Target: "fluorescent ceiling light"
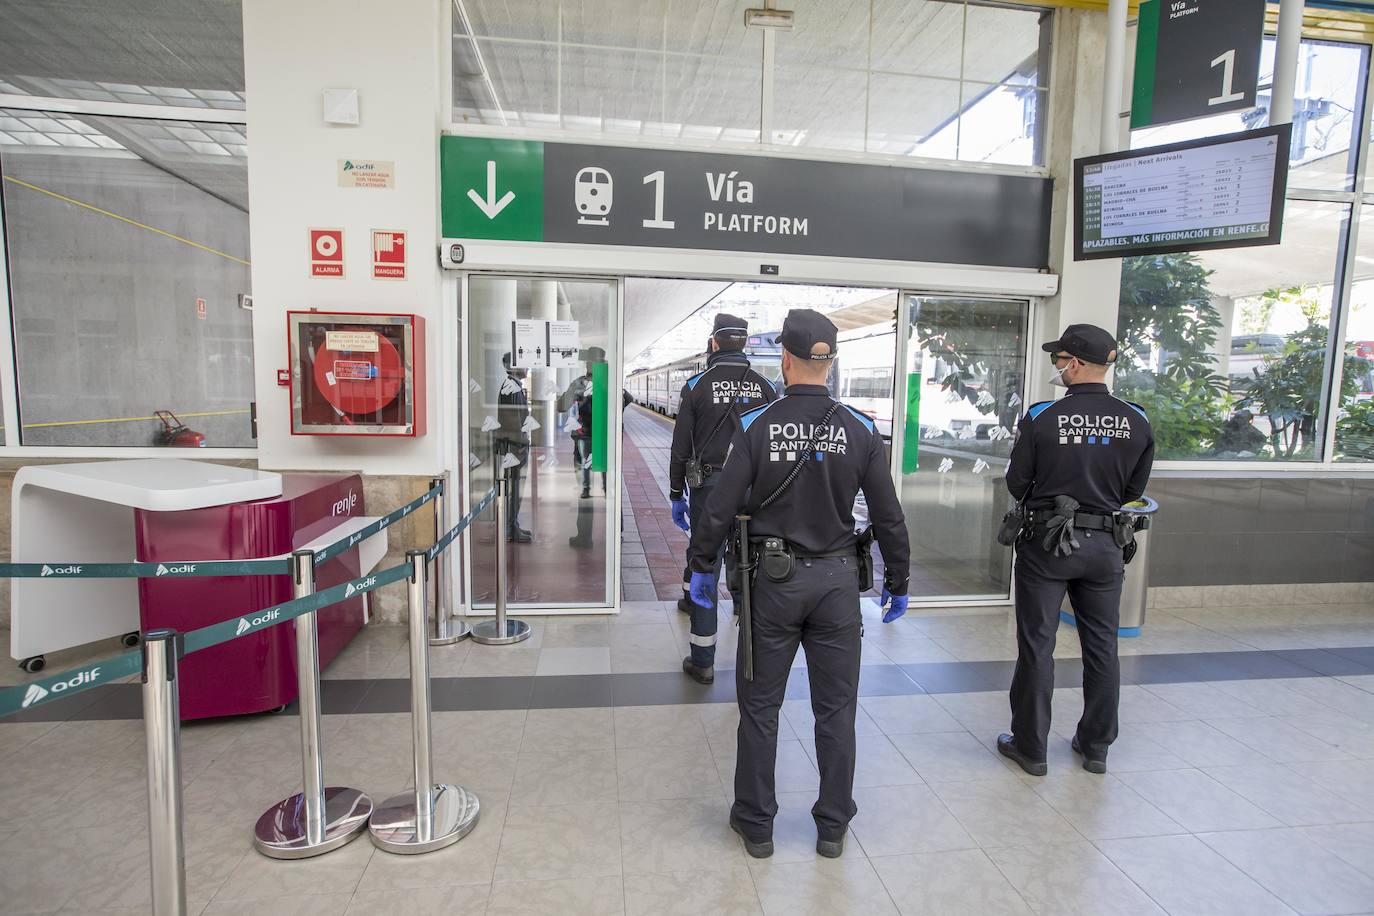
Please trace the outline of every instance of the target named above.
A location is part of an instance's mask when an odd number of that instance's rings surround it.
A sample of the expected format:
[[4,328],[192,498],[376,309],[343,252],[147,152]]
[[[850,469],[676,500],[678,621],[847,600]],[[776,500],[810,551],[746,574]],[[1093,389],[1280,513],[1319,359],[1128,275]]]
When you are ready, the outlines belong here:
[[745,11],[745,26],[765,29],[792,30],[794,22],[794,13],[790,10],[784,10],[751,8]]

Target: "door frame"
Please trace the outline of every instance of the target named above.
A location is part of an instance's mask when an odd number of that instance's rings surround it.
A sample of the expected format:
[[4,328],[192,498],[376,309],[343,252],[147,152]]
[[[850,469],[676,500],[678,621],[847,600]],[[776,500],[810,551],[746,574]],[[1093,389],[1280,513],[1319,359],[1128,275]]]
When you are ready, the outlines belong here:
[[[471,270],[458,273],[453,288],[444,290],[446,302],[456,293],[457,320],[454,334],[445,334],[446,343],[456,347],[455,372],[448,372],[443,382],[457,407],[457,436],[450,435],[444,449],[449,479],[458,478],[460,500],[447,500],[450,515],[460,517],[471,504],[471,469],[465,457],[471,454],[469,415],[471,393],[465,381],[469,375],[469,280],[473,277],[612,283],[614,312],[607,331],[617,341],[608,368],[611,380],[623,380],[624,302],[624,277],[606,274],[496,270]],[[518,613],[542,616],[619,614],[622,607],[621,583],[622,481],[608,476],[606,532],[609,604],[554,603],[518,606]],[[476,606],[471,593],[472,543],[465,531],[460,550],[450,551],[450,581],[461,584],[459,603],[467,615],[479,617],[494,616],[494,608]],[[612,391],[608,406],[608,448],[613,448],[616,477],[623,478],[622,412],[612,409],[620,394]],[[455,503],[464,507],[457,513]]]

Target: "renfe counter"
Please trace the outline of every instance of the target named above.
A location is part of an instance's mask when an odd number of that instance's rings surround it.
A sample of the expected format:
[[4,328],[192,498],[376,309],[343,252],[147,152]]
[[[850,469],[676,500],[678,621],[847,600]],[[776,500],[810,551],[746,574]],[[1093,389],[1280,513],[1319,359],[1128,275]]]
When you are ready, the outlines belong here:
[[[22,468],[16,475],[13,496],[13,562],[71,563],[242,560],[288,556],[295,548],[323,548],[376,520],[366,516],[361,479],[356,475],[283,475],[178,459],[149,459]],[[292,599],[290,575],[140,579],[13,578],[11,653],[18,660],[144,629],[167,626],[186,632]],[[253,713],[285,706],[297,696],[292,626],[272,627],[185,657],[179,672],[182,719]],[[361,595],[317,613],[321,667],[325,666],[366,622],[367,602]],[[386,552],[385,530],[316,568],[317,589],[322,590],[372,570]]]

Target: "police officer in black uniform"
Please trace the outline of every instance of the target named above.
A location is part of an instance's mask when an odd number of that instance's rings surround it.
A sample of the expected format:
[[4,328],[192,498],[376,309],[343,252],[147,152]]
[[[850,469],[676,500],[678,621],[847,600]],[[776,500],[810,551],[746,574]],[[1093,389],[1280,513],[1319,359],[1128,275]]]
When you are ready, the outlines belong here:
[[1068,388],[1062,399],[1032,405],[1021,419],[1006,478],[1009,491],[1025,507],[1025,524],[1017,545],[1015,597],[1018,656],[1010,692],[1012,733],[998,736],[998,750],[1032,775],[1045,775],[1054,673],[1053,655],[1060,610],[1066,591],[1072,603],[1082,649],[1084,710],[1071,745],[1089,772],[1105,774],[1108,749],[1118,732],[1119,674],[1117,640],[1124,562],[1134,551],[1130,517],[1117,510],[1142,496],[1152,468],[1155,437],[1142,407],[1112,396],[1104,382],[1108,368],[1117,358],[1117,342],[1104,328],[1074,323],[1056,340],[1043,345],[1055,369],[1050,384]]
[[[706,370],[688,379],[682,389],[674,430],[669,469],[671,510],[674,523],[686,532],[697,527],[703,507],[717,480],[732,438],[739,425],[738,416],[749,409],[775,401],[777,394],[771,382],[753,370],[743,350],[749,334],[746,320],[722,312],[715,317]],[[712,585],[709,604],[695,603],[686,592],[691,571],[684,569],[684,594],[678,609],[691,614],[690,655],[683,659],[683,671],[703,685],[714,681],[714,660],[717,637],[717,615],[715,583],[718,579],[725,531],[716,543],[716,560],[711,569]]]
[[774,776],[778,719],[789,671],[799,644],[806,652],[820,776],[820,797],[812,809],[818,832],[817,852],[830,857],[841,855],[847,826],[857,810],[852,794],[856,750],[855,725],[862,631],[859,556],[872,548],[855,534],[852,509],[857,491],[863,490],[886,568],[883,603],[892,605],[886,620],[905,612],[909,557],[908,536],[882,439],[870,417],[833,400],[824,382],[837,351],[836,326],[819,312],[796,308],[788,313],[781,336],[786,397],[744,414],[717,485],[691,535],[692,598],[712,588],[716,549],[737,514],[750,513],[751,550],[762,553],[752,582],[753,680],[746,680],[743,630],[736,681],[740,718],[731,825],[755,858],[772,855],[772,823],[777,810]]

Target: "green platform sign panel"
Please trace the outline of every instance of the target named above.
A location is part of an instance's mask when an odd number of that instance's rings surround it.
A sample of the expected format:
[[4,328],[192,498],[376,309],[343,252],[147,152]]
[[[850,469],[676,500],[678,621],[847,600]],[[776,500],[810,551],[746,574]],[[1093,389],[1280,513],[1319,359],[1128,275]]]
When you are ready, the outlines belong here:
[[542,142],[446,136],[440,139],[442,225],[444,237],[524,241],[543,241],[544,201],[544,146]]

